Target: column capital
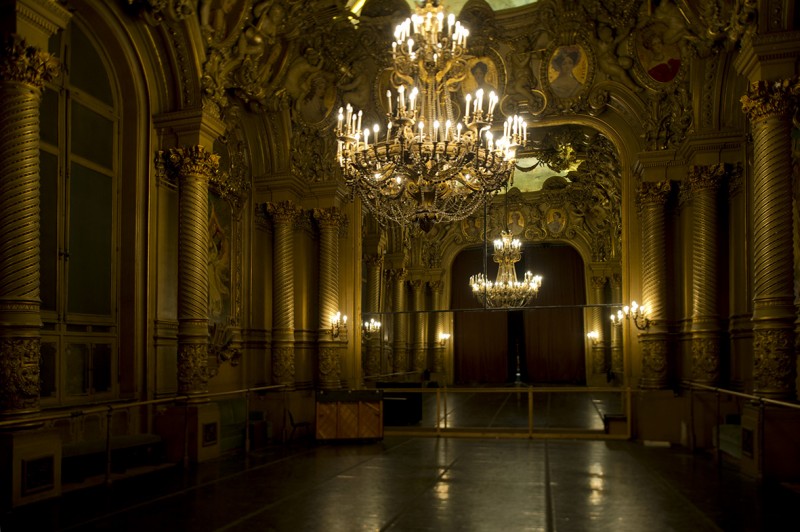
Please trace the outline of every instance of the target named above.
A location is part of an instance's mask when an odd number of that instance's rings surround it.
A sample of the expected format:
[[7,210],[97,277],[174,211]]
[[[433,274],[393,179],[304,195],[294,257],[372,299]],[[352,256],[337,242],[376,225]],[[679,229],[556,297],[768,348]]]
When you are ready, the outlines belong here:
[[393,281],[400,282],[404,282],[408,277],[408,270],[403,268],[397,268],[395,269],[387,270],[387,276]]
[[795,78],[772,81],[756,81],[751,83],[747,94],[741,97],[742,108],[752,122],[757,122],[771,117],[782,118],[788,118],[793,110],[794,101],[800,93],[800,78]]
[[317,208],[313,209],[313,217],[319,224],[321,228],[336,229],[345,219],[345,215],[336,206],[326,208]]
[[664,180],[666,181],[652,182],[644,181],[640,183],[637,193],[637,199],[642,206],[661,206],[665,205],[669,194],[671,190],[671,182]]
[[280,223],[292,223],[299,217],[303,209],[291,201],[287,200],[276,203],[267,203],[267,211],[272,217],[275,222]]
[[431,289],[432,293],[439,293],[443,291],[444,287],[444,282],[440,279],[438,280],[434,280],[428,281],[428,284]]
[[48,53],[27,44],[25,40],[15,35],[5,38],[0,54],[0,81],[24,83],[37,88],[43,87],[44,83],[60,76],[61,66],[57,58]]
[[696,192],[704,190],[718,190],[726,174],[726,165],[722,163],[707,165],[693,165],[689,166],[688,179],[691,191]]
[[591,286],[593,290],[602,290],[605,286],[607,281],[607,277],[603,276],[591,276],[590,279]]
[[209,178],[214,173],[218,171],[219,165],[219,156],[206,150],[204,146],[200,145],[178,148],[173,148],[168,151],[166,161],[172,171],[176,176],[181,178],[192,177],[202,177]]

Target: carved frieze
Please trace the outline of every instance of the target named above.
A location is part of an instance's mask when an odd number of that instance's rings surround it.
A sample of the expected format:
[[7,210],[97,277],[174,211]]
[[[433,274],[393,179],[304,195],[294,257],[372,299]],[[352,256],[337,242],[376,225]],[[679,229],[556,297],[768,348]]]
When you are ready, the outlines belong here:
[[208,363],[208,343],[186,343],[180,342],[178,350],[178,377],[179,393],[201,393],[207,391],[207,387],[209,378]]
[[753,372],[755,393],[777,396],[784,396],[794,389],[796,367],[794,350],[793,333],[791,329],[785,328],[783,329],[758,329],[753,331],[754,336],[753,345],[755,355]]
[[7,338],[0,338],[0,393],[0,412],[9,413],[35,409],[39,408],[40,376],[40,338]]

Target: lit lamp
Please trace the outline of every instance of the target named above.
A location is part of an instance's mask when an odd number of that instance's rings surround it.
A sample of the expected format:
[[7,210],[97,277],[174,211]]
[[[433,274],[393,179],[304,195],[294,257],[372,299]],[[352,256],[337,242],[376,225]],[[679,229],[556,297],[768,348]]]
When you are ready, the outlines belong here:
[[330,322],[331,320],[331,327],[330,329],[332,338],[337,338],[340,336],[341,330],[345,330],[347,319],[346,315],[342,316],[340,312],[336,312],[338,313],[331,315]]
[[447,341],[452,336],[448,333],[439,333],[439,345],[443,347],[444,347]]
[[369,340],[372,336],[374,334],[380,331],[381,327],[381,322],[375,320],[371,318],[368,323],[366,320],[362,324],[362,334],[365,339]]
[[630,306],[623,306],[622,310],[618,310],[616,314],[612,314],[610,318],[613,325],[621,325],[623,318],[630,320],[632,318],[635,325],[639,330],[645,330],[649,328],[651,322],[648,316],[648,308],[644,305],[639,305],[634,299]]
[[348,105],[340,109],[335,133],[338,141],[337,158],[347,185],[381,221],[391,220],[403,225],[416,224],[427,232],[434,223],[456,221],[467,217],[485,202],[490,193],[502,188],[510,179],[515,167],[516,150],[527,142],[527,124],[518,116],[509,117],[504,121],[502,137],[498,128],[496,139],[491,130],[500,94],[479,89],[461,102],[453,102],[454,89],[464,81],[468,72],[467,39],[469,32],[452,14],[446,15],[443,7],[427,0],[424,7],[417,7],[416,13],[396,27],[391,52],[393,90],[387,91],[386,127],[362,125],[363,111]]
[[591,341],[593,346],[594,346],[598,345],[599,341],[599,334],[595,329],[587,333],[587,338]]

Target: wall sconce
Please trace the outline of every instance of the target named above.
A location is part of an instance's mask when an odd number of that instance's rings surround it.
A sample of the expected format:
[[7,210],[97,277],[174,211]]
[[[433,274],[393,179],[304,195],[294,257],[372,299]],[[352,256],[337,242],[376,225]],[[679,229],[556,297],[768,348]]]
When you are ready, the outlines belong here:
[[365,339],[369,340],[373,334],[379,332],[381,328],[381,322],[377,321],[373,319],[370,319],[369,322],[365,321],[362,324],[362,334]]
[[340,312],[335,313],[337,314],[332,315],[330,319],[331,321],[331,336],[334,338],[338,338],[340,335],[342,329],[345,329],[347,320],[347,315],[342,316]]
[[439,333],[439,345],[443,347],[444,347],[448,339],[452,336],[448,333]]
[[611,315],[612,324],[616,325],[620,325],[623,318],[628,319],[633,318],[634,325],[640,330],[645,330],[649,328],[651,322],[647,315],[649,309],[644,305],[640,305],[634,300],[632,302],[630,307],[626,305],[615,314]]
[[587,337],[591,342],[593,346],[597,346],[599,343],[599,333],[595,330],[593,330],[587,333]]

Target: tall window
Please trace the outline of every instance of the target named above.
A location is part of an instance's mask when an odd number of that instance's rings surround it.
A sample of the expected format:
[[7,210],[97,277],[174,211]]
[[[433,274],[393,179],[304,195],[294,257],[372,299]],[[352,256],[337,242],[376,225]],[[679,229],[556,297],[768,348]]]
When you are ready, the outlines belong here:
[[41,305],[43,324],[42,336],[41,393],[43,406],[108,399],[118,393],[118,314],[117,303],[119,140],[120,122],[116,93],[107,60],[90,38],[91,32],[74,20],[68,28],[51,39],[49,52],[62,59],[62,77],[46,87],[41,107]]

